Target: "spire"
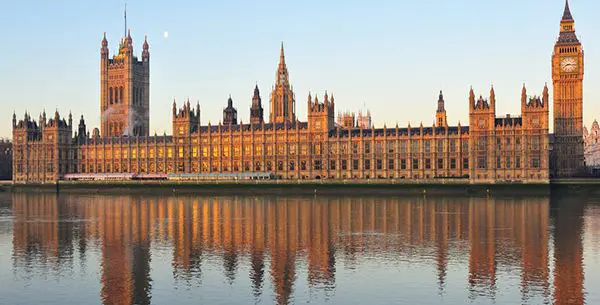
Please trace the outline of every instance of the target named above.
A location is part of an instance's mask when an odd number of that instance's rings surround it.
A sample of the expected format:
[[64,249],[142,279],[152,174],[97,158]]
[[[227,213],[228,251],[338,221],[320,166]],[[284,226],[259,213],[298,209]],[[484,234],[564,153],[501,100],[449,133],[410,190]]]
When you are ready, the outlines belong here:
[[566,0],[565,7],[562,19],[562,21],[574,21],[574,20],[570,11],[569,4],[568,0]]
[[443,112],[445,111],[444,100],[443,93],[441,89],[440,91],[438,101],[438,107],[437,112]]
[[280,64],[285,64],[285,60],[284,49],[283,41],[281,42],[280,57]]
[[546,83],[543,90],[542,97],[542,101],[544,106],[548,105],[549,101],[549,92],[548,88],[547,83]]
[[127,37],[127,13],[126,15],[127,7],[127,3],[125,0],[124,16],[124,37]]
[[473,86],[471,86],[469,94],[469,97],[470,107],[474,107],[475,105],[475,96],[474,91],[472,87]]

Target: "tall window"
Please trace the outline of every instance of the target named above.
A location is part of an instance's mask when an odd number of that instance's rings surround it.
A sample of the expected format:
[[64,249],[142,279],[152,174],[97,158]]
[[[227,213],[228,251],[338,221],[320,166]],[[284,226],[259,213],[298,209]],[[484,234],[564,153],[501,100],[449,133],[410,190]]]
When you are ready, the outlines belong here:
[[487,158],[485,155],[481,155],[483,156],[478,156],[477,161],[477,168],[480,169],[484,169],[486,168]]
[[419,144],[418,140],[411,140],[411,153],[418,153],[419,151]]
[[450,139],[449,144],[449,151],[452,153],[456,152],[456,140],[454,139]]
[[112,104],[113,104],[114,100],[112,99],[114,99],[113,94],[113,88],[111,88],[113,87],[109,88],[109,103]]
[[463,139],[462,144],[461,150],[463,153],[467,153],[469,149],[469,145],[468,141],[464,140]]
[[426,140],[422,143],[424,144],[424,149],[425,153],[429,153],[431,150],[431,142],[430,140]]
[[481,137],[477,138],[478,142],[477,143],[478,151],[486,151],[487,147],[487,139],[484,137]]
[[124,91],[123,87],[120,87],[119,99],[119,103],[121,104],[123,103]]

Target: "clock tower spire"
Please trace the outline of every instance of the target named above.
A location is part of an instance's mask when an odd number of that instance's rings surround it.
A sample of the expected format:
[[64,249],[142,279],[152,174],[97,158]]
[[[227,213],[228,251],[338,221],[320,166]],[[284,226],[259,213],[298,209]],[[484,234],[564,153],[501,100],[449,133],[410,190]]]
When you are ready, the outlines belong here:
[[554,111],[554,135],[553,156],[551,165],[554,177],[572,177],[584,168],[583,115],[583,87],[584,65],[584,52],[575,32],[575,22],[570,10],[569,4],[567,0],[560,24],[560,31],[558,39],[554,47],[552,58],[552,68]]

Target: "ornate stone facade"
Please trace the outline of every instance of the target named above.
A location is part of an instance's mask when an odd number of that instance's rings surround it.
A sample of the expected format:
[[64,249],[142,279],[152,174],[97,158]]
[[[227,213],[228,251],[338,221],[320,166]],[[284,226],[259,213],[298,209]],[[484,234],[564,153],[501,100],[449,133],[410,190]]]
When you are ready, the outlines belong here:
[[600,127],[597,121],[595,119],[589,131],[584,127],[583,133],[585,146],[584,149],[585,163],[587,167],[600,167]]
[[[204,175],[218,173],[244,174],[253,173],[266,173],[281,179],[391,179],[420,181],[454,177],[468,179],[472,183],[496,183],[500,182],[549,183],[552,165],[557,176],[572,175],[583,161],[583,145],[579,153],[579,143],[583,143],[581,119],[581,105],[583,69],[583,53],[574,33],[572,17],[567,4],[561,26],[561,32],[552,61],[555,103],[554,118],[556,133],[552,144],[549,140],[549,88],[544,86],[541,96],[528,96],[525,86],[521,89],[521,116],[496,116],[496,96],[493,87],[487,98],[478,97],[472,88],[468,94],[469,126],[449,126],[443,94],[439,93],[433,126],[373,127],[368,114],[368,129],[362,117],[341,116],[337,126],[334,121],[336,101],[332,95],[324,94],[322,98],[309,94],[306,102],[308,117],[306,122],[298,120],[295,113],[295,97],[290,82],[282,45],[276,79],[270,97],[270,123],[265,123],[258,85],[254,89],[249,124],[238,122],[232,99],[224,110],[222,123],[215,125],[201,125],[199,103],[193,111],[188,100],[179,108],[173,103],[173,135],[148,136],[146,117],[140,122],[111,113],[98,129],[89,134],[82,116],[74,137],[71,115],[66,122],[58,113],[48,121],[43,114],[36,123],[27,112],[20,121],[13,117],[14,154],[13,159],[13,181],[18,182],[52,182],[64,178],[67,173],[98,174],[116,173]],[[132,55],[131,40],[127,34],[118,55],[109,61],[106,38],[102,43],[102,49],[101,106],[102,113],[118,108],[146,112],[148,108],[149,72],[148,44],[144,43],[141,63]],[[127,82],[116,79],[111,75],[129,75]],[[122,64],[121,70],[110,72],[116,64]],[[549,151],[556,156],[551,163]]]

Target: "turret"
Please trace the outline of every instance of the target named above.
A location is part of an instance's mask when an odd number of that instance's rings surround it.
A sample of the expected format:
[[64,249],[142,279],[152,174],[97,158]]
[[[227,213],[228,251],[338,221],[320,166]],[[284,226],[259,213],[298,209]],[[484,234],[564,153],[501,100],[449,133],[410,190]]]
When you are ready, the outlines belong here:
[[438,99],[436,114],[436,125],[439,127],[446,127],[447,125],[447,119],[446,115],[445,104],[443,94],[444,93],[440,89],[440,91]]
[[72,129],[72,125],[73,127],[72,123],[73,119],[72,121],[72,114],[73,113],[69,112],[68,121],[68,125],[69,129]]
[[522,107],[526,106],[527,102],[527,90],[525,84],[523,84],[521,95],[521,101]]
[[237,111],[233,106],[233,101],[231,97],[230,95],[227,103],[227,107],[223,110],[223,124],[226,125],[237,125]]
[[546,83],[543,90],[542,96],[542,100],[544,107],[548,107],[549,103],[549,92],[548,88],[547,83]]
[[80,120],[78,127],[78,143],[81,144],[85,143],[85,141],[87,133],[85,121],[83,115],[81,115]]
[[101,44],[101,58],[107,60],[109,55],[108,42],[106,36],[106,32],[104,32],[104,35]]
[[471,111],[475,106],[475,96],[473,88],[471,86],[469,93],[469,110]]
[[17,124],[16,114],[17,113],[13,112],[13,118],[12,120],[13,128],[16,128]]
[[496,103],[495,91],[493,86],[492,84],[490,91],[490,107],[493,109],[495,109],[495,101]]
[[264,119],[263,120],[264,111],[262,107],[262,103],[258,86],[256,84],[254,91],[252,99],[252,105],[250,109],[250,123],[253,124],[260,124]]
[[147,36],[146,34],[143,45],[142,57],[142,61],[144,62],[148,62],[149,60],[149,45],[147,41]]

